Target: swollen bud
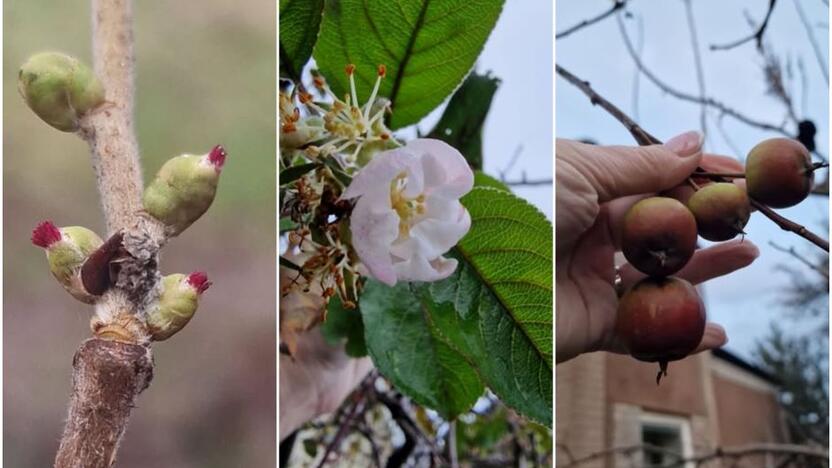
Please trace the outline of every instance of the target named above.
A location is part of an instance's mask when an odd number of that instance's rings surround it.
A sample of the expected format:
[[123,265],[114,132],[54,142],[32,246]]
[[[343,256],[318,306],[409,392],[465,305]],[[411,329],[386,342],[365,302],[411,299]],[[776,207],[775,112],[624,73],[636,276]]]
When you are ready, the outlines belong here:
[[152,216],[165,224],[171,237],[178,235],[205,213],[213,201],[221,172],[226,158],[226,153],[221,145],[217,145],[206,155],[195,155],[185,154],[171,159],[165,163],[145,190],[143,200],[145,210]]
[[197,309],[199,296],[210,287],[211,283],[204,272],[194,272],[189,275],[175,274],[165,276],[162,280],[160,297],[157,306],[148,313],[146,324],[152,340],[157,341],[166,340],[181,330],[190,321]]
[[18,89],[28,106],[44,121],[58,130],[69,132],[78,131],[80,118],[87,112],[105,102],[105,93],[102,84],[94,75],[91,69],[74,58],[64,54],[53,52],[44,52],[32,56],[19,70]]
[[86,228],[78,226],[73,226],[58,228],[50,221],[43,221],[33,231],[31,239],[34,245],[45,249],[48,263],[52,274],[67,291],[75,298],[85,303],[92,304],[96,301],[97,296],[89,292],[84,288],[81,276],[81,269],[87,258],[103,244],[102,240],[92,231]]

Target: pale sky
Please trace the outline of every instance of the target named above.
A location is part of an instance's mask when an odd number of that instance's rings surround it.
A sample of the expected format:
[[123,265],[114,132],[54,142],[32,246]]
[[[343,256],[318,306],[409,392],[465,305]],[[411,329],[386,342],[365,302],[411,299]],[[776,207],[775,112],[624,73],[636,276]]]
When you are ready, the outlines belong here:
[[[726,326],[730,340],[727,349],[748,358],[756,340],[765,335],[771,322],[794,326],[792,322],[782,319],[786,309],[777,302],[788,276],[774,270],[779,263],[800,267],[789,255],[775,250],[767,244],[771,241],[786,247],[794,247],[804,254],[813,254],[818,250],[803,239],[779,229],[766,218],[756,213],[747,227],[748,238],[761,248],[763,254],[751,267],[705,284],[704,293],[710,319]],[[762,19],[768,2],[747,0],[728,2],[717,0],[692,1],[704,70],[706,93],[752,117],[778,124],[784,120],[784,107],[766,94],[761,71],[762,60],[752,42],[729,51],[709,51],[709,44],[730,42],[751,32],[743,11],[758,21]],[[615,17],[610,18],[558,41],[556,46],[557,62],[581,78],[590,81],[596,90],[633,117],[636,113],[633,104],[635,66],[625,47]],[[698,88],[684,1],[635,0],[628,3],[634,18],[625,21],[631,39],[637,41],[639,20],[643,25],[643,63],[664,81],[691,94],[697,94]],[[781,0],[777,4],[765,36],[770,48],[785,60],[790,58],[795,79],[793,87],[798,115],[814,121],[818,129],[816,140],[819,151],[829,156],[828,86],[822,74],[792,0]],[[603,111],[590,105],[586,97],[565,81],[557,79],[557,136],[567,138],[590,137],[602,144],[634,144],[629,132]],[[637,115],[642,126],[662,140],[688,130],[700,128],[700,107],[669,96],[642,76],[640,80]],[[742,154],[735,154],[715,126],[716,114],[710,112],[706,151],[742,158],[758,142],[774,135],[725,118],[724,128],[733,144]],[[798,206],[780,212],[827,237],[828,198],[814,196]],[[556,30],[562,30],[609,8],[610,0],[558,1]],[[828,9],[820,0],[803,0],[800,4],[809,18],[824,60],[828,64]],[[802,59],[808,83],[804,108],[797,63],[798,58]]]

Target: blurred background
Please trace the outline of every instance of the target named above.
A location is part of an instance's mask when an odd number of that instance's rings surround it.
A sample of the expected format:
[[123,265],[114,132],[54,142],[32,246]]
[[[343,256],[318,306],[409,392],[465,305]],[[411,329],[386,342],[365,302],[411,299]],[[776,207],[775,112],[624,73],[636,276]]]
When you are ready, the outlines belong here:
[[[207,0],[199,2],[135,2],[135,30],[137,66],[137,127],[145,179],[152,177],[164,161],[181,153],[203,153],[221,142],[230,153],[214,204],[204,217],[164,249],[161,264],[163,274],[206,270],[214,284],[203,296],[197,315],[187,328],[171,340],[154,345],[155,373],[151,386],[140,396],[117,460],[120,467],[267,467],[275,466],[275,132],[275,1],[247,2],[244,8],[232,2]],[[73,300],[50,276],[43,252],[30,243],[31,230],[40,220],[51,219],[58,225],[83,225],[102,233],[104,226],[86,144],[77,137],[51,129],[26,108],[16,91],[17,69],[31,53],[57,49],[90,63],[90,4],[85,1],[60,2],[7,0],[4,4],[4,211],[3,413],[4,461],[5,466],[51,466],[63,425],[70,388],[72,356],[82,340],[89,337],[90,307]]]
[[[558,367],[558,441],[573,440],[576,453],[596,452],[604,443],[649,441],[685,452],[684,427],[688,427],[688,452],[707,449],[708,444],[771,441],[828,444],[828,254],[757,213],[746,227],[747,239],[759,246],[762,254],[749,268],[706,283],[701,289],[710,319],[725,326],[730,341],[721,352],[686,360],[658,390],[651,385],[656,369],[619,356],[590,355],[581,363]],[[809,121],[815,126],[816,162],[829,157],[828,27],[828,1],[720,1],[716,0],[636,1],[593,0],[581,2],[557,1],[556,42],[557,63],[584,80],[663,142],[689,129],[705,132],[705,152],[732,156],[741,161],[755,144],[767,138],[798,135],[798,122]],[[556,131],[558,138],[587,139],[598,144],[636,144],[625,128],[567,81],[556,78]],[[778,212],[828,239],[828,170],[816,171],[817,192],[799,205]],[[753,120],[781,128],[783,133],[745,123],[699,101],[704,95]],[[594,426],[581,425],[591,411],[611,417],[607,440],[590,434]],[[774,6],[759,50],[754,39],[724,50],[719,47],[752,35],[765,18],[770,4]],[[604,402],[580,408],[575,404],[585,384],[601,389],[582,396]],[[612,14],[592,25],[568,34],[569,28],[609,10]],[[639,61],[660,83],[639,72],[635,62]],[[627,437],[622,430],[640,420],[641,433],[635,428]],[[684,418],[661,419],[668,412]],[[631,385],[629,379],[642,379],[642,385]],[[694,99],[678,99],[679,91]]]

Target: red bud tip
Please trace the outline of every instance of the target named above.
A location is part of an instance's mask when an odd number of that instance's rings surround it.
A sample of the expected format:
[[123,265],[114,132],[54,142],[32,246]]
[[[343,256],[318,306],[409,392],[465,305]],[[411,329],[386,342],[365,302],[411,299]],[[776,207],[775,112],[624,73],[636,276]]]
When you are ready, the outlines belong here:
[[386,67],[384,64],[380,64],[378,67],[378,76],[382,77],[382,78],[386,77],[386,73],[387,73]]
[[60,230],[50,221],[43,221],[37,225],[32,234],[31,240],[34,245],[44,248],[48,248],[53,244],[61,240],[62,236]]
[[193,272],[187,277],[187,281],[190,286],[197,290],[198,294],[201,294],[213,284],[208,280],[207,274],[203,272]]
[[355,70],[355,65],[353,64],[347,64],[345,68],[347,75],[353,75],[353,74]]
[[216,145],[211,151],[208,155],[208,161],[218,169],[222,168],[225,162],[227,155],[222,145]]

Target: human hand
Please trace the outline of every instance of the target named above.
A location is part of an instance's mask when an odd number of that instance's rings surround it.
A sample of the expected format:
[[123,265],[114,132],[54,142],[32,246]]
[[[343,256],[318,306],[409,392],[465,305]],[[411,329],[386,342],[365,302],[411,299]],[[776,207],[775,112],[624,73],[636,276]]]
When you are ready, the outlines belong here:
[[279,354],[279,385],[280,414],[279,433],[280,441],[306,422],[318,416],[334,411],[352,391],[366,376],[372,368],[372,361],[366,357],[357,359],[348,357],[344,350],[344,345],[332,346],[325,341],[318,327],[297,336],[295,355],[291,356]]
[[[735,172],[744,170],[739,162],[726,157],[703,155],[701,150],[702,138],[698,132],[688,132],[675,137],[663,145],[637,147],[588,145],[573,141],[559,139],[556,144],[556,181],[557,193],[556,216],[556,356],[559,363],[588,352],[601,350],[622,353],[626,352],[614,329],[618,300],[615,285],[615,253],[621,249],[621,227],[624,215],[634,203],[652,194],[677,187],[699,166],[713,172]],[[727,274],[750,264],[760,253],[749,240],[734,240],[698,250],[686,266],[675,275],[696,284]],[[728,341],[723,327],[709,321],[697,352],[722,346]],[[619,272],[623,287],[627,288],[645,276],[627,263],[620,266]]]

